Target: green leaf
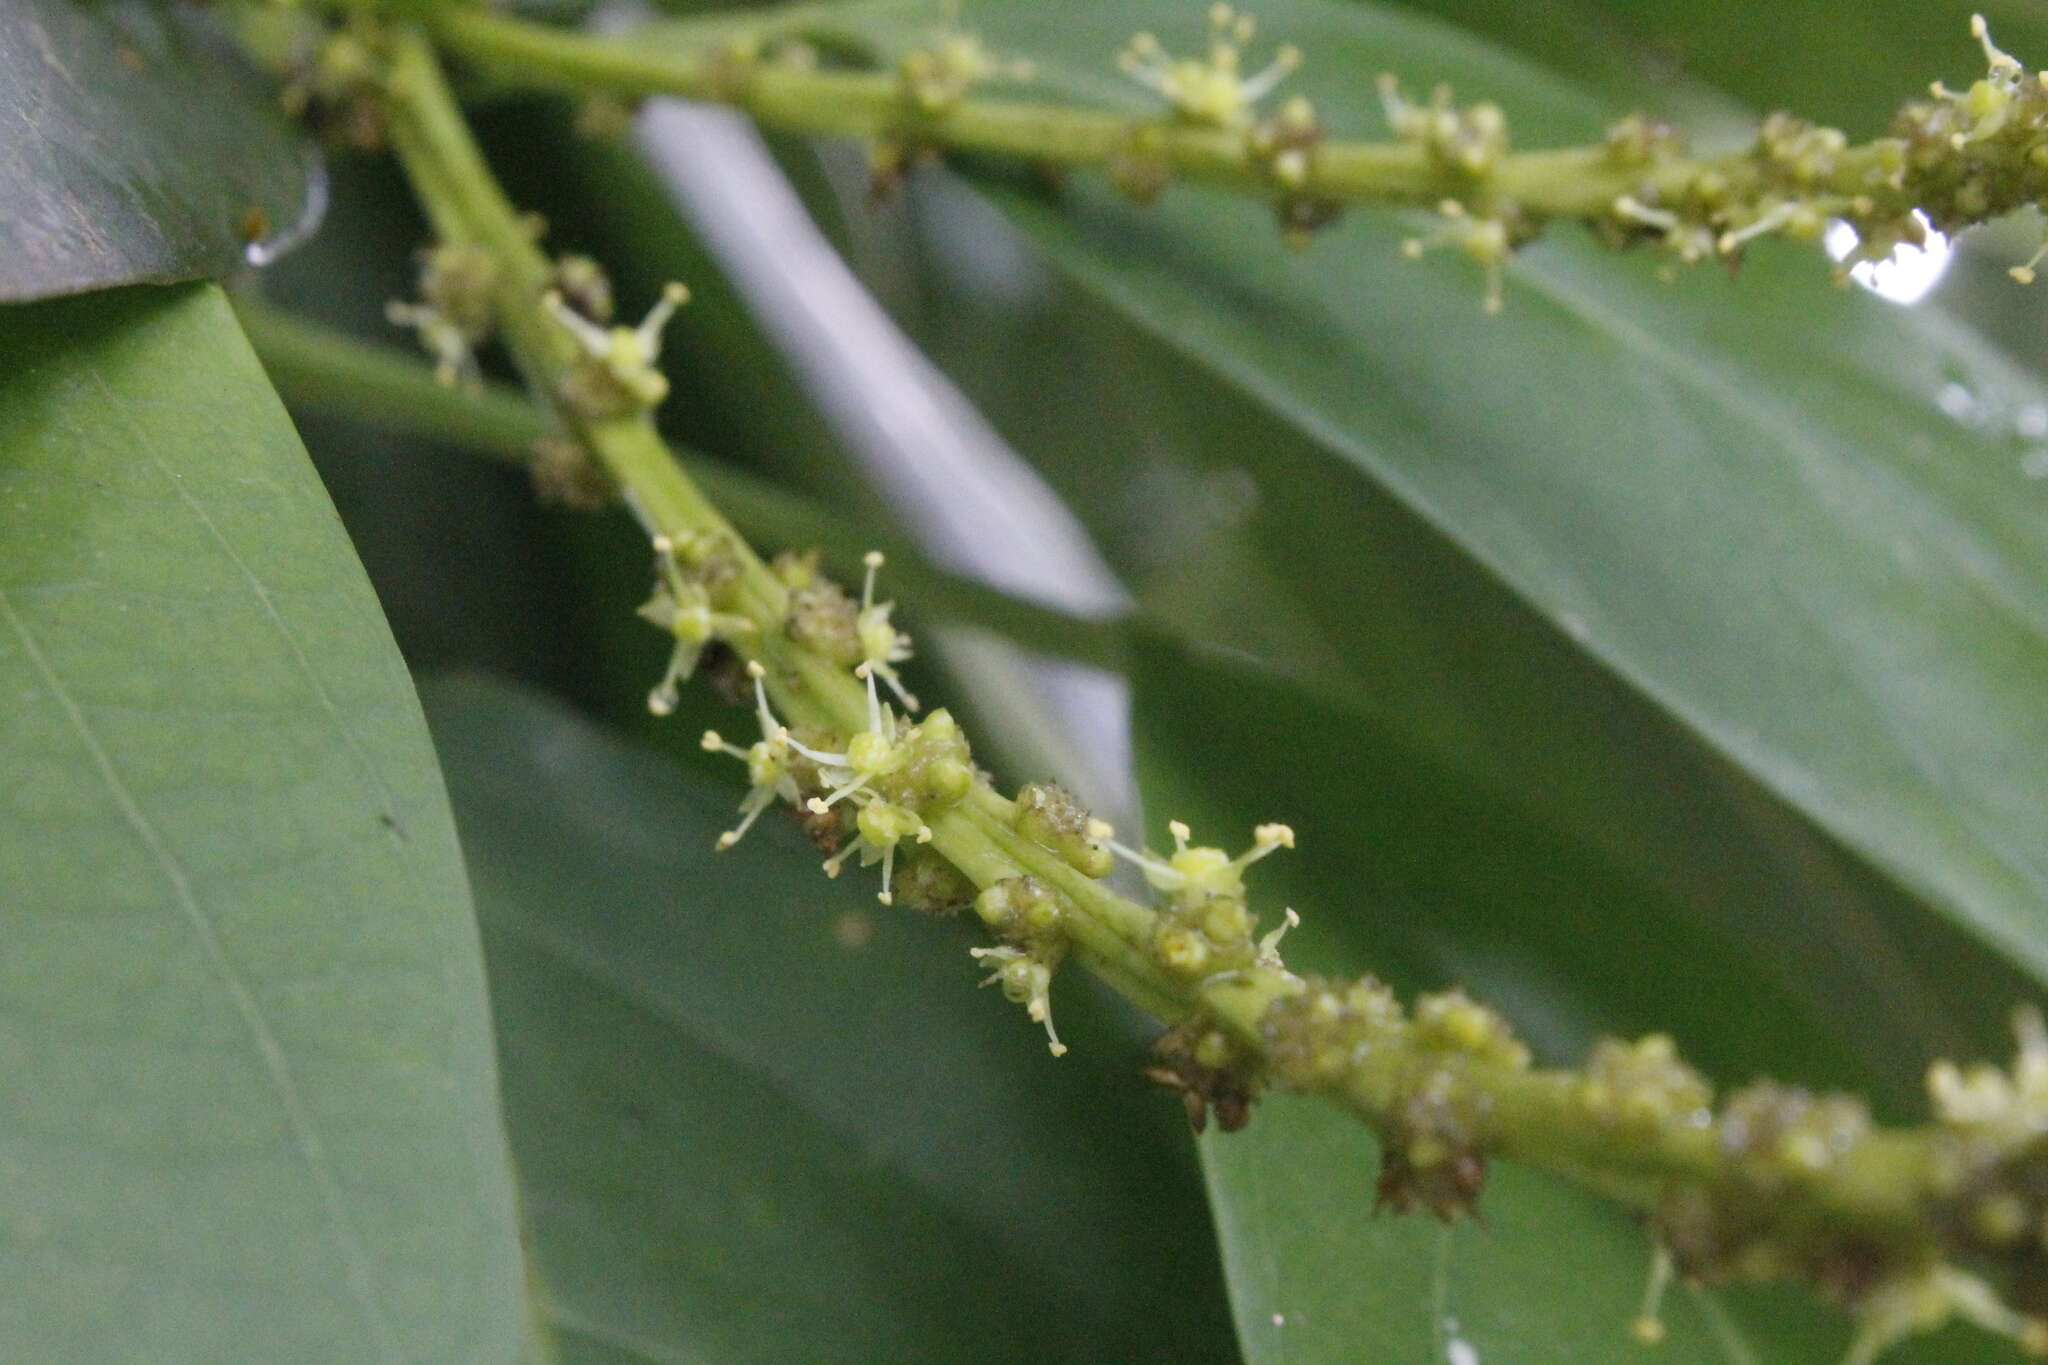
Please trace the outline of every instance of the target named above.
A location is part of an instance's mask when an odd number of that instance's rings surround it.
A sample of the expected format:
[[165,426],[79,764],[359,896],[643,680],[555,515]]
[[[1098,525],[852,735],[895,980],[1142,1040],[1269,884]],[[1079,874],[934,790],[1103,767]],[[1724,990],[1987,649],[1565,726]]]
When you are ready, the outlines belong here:
[[716,853],[713,840],[734,821],[740,774],[710,784],[656,754],[629,749],[555,707],[499,685],[461,680],[426,692],[475,879],[500,1029],[509,1120],[541,1274],[566,1359],[595,1361],[1228,1360],[1232,1346],[1179,1106],[1139,1084],[1130,1017],[1095,992],[1062,984],[1056,1010],[1072,1055],[1050,1059],[1039,1030],[979,980],[965,923],[929,923],[874,904],[872,873],[827,881],[793,821],[766,817],[734,851]]
[[[1407,994],[1459,983],[1506,1011],[1547,1061],[1576,1062],[1598,1033],[1666,1026],[1719,1081],[1740,1083],[1765,1062],[1790,1079],[1817,1080],[1799,1064],[1811,1058],[1848,1083],[1926,1060],[1864,1052],[1883,1012],[1924,1007],[1917,995],[2001,994],[1996,978],[1934,953],[1899,989],[1838,995],[1844,975],[1816,962],[1804,976],[1784,971],[1769,927],[1701,912],[1678,860],[1659,867],[1536,804],[1517,805],[1358,706],[1338,706],[1259,671],[1157,642],[1139,653],[1137,733],[1145,789],[1158,808],[1225,842],[1257,822],[1282,817],[1298,828],[1300,851],[1262,863],[1257,886],[1266,905],[1294,904],[1306,920],[1287,940],[1289,962],[1301,970],[1379,974]],[[1496,1162],[1482,1204],[1487,1223],[1444,1230],[1422,1219],[1374,1218],[1377,1147],[1362,1126],[1323,1104],[1284,1097],[1260,1106],[1248,1131],[1203,1144],[1239,1329],[1251,1361],[1444,1360],[1450,1340],[1463,1340],[1484,1360],[1833,1364],[1848,1330],[1795,1291],[1673,1292],[1665,1315],[1672,1336],[1654,1352],[1637,1348],[1627,1335],[1647,1274],[1651,1244],[1626,1211],[1536,1173]],[[1868,950],[1885,957],[1901,946],[1872,933],[1872,905],[1846,890],[1822,848],[1785,859],[1781,906],[1813,916],[1822,939],[1859,927]],[[1895,1357],[1903,1361],[2013,1360],[2009,1346],[1960,1332]],[[1722,823],[1712,788],[1692,787],[1707,825]]]
[[0,1316],[0,1355],[12,1361],[507,1361],[520,1356],[522,1277],[476,936],[449,810],[409,679],[331,506],[216,288],[112,291],[10,310],[0,337],[0,869],[9,937],[0,980],[0,1042],[10,1089],[0,1127],[0,1256],[9,1288]]
[[264,261],[310,232],[321,211],[320,173],[315,152],[282,115],[275,94],[246,72],[218,39],[161,5],[135,0],[12,0],[0,13],[0,130],[0,181],[7,199],[0,211],[0,301],[18,301],[136,282],[167,282],[225,275],[250,260]]

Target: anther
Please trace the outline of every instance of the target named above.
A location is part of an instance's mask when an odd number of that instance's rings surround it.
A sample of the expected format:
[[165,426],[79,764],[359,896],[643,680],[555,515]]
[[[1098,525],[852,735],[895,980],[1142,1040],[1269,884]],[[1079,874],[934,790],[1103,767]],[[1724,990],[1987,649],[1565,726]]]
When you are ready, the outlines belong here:
[[2011,268],[2007,273],[2021,285],[2032,285],[2036,279],[2036,268],[2048,253],[2048,242],[2044,242],[2025,263]]

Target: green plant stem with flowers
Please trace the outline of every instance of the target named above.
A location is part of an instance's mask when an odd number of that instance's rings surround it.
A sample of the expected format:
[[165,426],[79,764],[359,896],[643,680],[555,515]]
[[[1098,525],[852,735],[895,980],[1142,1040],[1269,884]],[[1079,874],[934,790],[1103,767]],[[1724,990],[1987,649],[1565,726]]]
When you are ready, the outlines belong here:
[[628,98],[668,95],[732,104],[771,129],[869,139],[889,168],[918,153],[982,153],[1056,170],[1100,168],[1140,200],[1183,180],[1269,197],[1283,231],[1298,239],[1352,205],[1433,209],[1444,221],[1409,250],[1444,244],[1469,254],[1494,282],[1513,251],[1555,221],[1579,221],[1619,244],[1651,242],[1682,264],[1737,258],[1747,244],[1769,235],[1816,242],[1832,219],[1851,223],[1860,243],[1844,266],[1888,257],[1901,242],[1922,244],[1929,227],[1952,233],[2039,201],[2048,189],[2048,152],[2039,121],[2048,93],[1975,22],[1990,70],[1969,88],[1904,105],[1889,135],[1853,146],[1840,131],[1779,114],[1764,122],[1752,147],[1718,156],[1690,157],[1671,128],[1634,115],[1613,125],[1599,144],[1513,151],[1508,118],[1491,102],[1458,108],[1445,88],[1413,103],[1391,75],[1380,81],[1393,141],[1330,139],[1312,103],[1296,96],[1262,113],[1260,102],[1301,57],[1288,47],[1254,75],[1241,70],[1251,27],[1226,7],[1215,7],[1207,54],[1175,60],[1148,34],[1121,55],[1124,69],[1166,99],[1164,118],[973,92],[980,83],[1017,75],[967,35],[947,32],[888,71],[819,69],[809,47],[726,37],[692,50],[585,36],[463,7],[433,10],[433,33],[454,54],[521,85]]
[[[1185,1095],[1191,1120],[1236,1129],[1270,1087],[1322,1095],[1370,1124],[1383,1143],[1382,1202],[1451,1218],[1476,1208],[1489,1159],[1505,1158],[1574,1179],[1645,1214],[1665,1266],[1704,1280],[1796,1278],[1857,1314],[1852,1364],[1955,1316],[2048,1355],[2048,1031],[2025,1016],[2012,1070],[1937,1064],[1928,1078],[1936,1119],[1921,1128],[1877,1128],[1860,1101],[1763,1083],[1719,1099],[1665,1037],[1600,1044],[1582,1069],[1539,1069],[1500,1015],[1454,990],[1403,1004],[1375,980],[1323,981],[1291,973],[1280,950],[1293,911],[1262,934],[1244,885],[1254,863],[1293,845],[1286,825],[1262,825],[1242,855],[1200,845],[1176,822],[1170,854],[1126,846],[1058,787],[1034,783],[1010,798],[990,784],[949,712],[921,711],[898,672],[912,648],[879,592],[881,557],[871,556],[858,598],[820,574],[815,555],[759,556],[684,471],[651,420],[668,389],[659,366],[662,323],[686,296],[674,285],[638,327],[615,326],[587,262],[550,259],[490,173],[444,77],[439,48],[523,83],[625,95],[668,93],[726,100],[774,127],[1129,171],[1134,146],[1171,174],[1273,196],[1292,227],[1337,202],[1443,206],[1448,233],[1490,270],[1545,220],[1574,217],[1617,239],[1658,241],[1681,258],[1731,255],[1761,234],[1814,235],[1828,216],[1849,216],[1871,246],[1980,220],[2048,189],[2048,89],[1984,39],[1990,70],[1984,83],[1907,107],[1898,136],[1855,148],[1825,130],[1777,119],[1749,153],[1694,162],[1652,124],[1630,119],[1602,146],[1511,153],[1499,110],[1411,104],[1387,86],[1394,143],[1328,142],[1300,101],[1261,117],[1255,106],[1298,57],[1246,78],[1237,66],[1250,27],[1221,10],[1208,57],[1178,62],[1141,37],[1122,60],[1169,104],[1161,119],[972,96],[997,66],[958,33],[893,73],[826,71],[740,42],[690,57],[648,52],[467,9],[436,8],[418,22],[356,15],[341,37],[437,236],[418,302],[393,313],[420,333],[451,380],[483,337],[500,337],[595,485],[613,486],[649,535],[655,589],[640,613],[674,639],[672,663],[649,697],[660,713],[713,648],[744,667],[757,735],[703,740],[744,763],[749,787],[725,849],[774,806],[791,807],[833,851],[826,869],[879,864],[882,899],[935,913],[970,905],[997,939],[974,956],[1062,1050],[1051,1015],[1051,975],[1072,959],[1168,1026],[1151,1075]],[[1133,862],[1155,893],[1150,904],[1119,894],[1106,879],[1117,856]],[[1662,1335],[1653,1301],[1634,1328],[1645,1342]]]

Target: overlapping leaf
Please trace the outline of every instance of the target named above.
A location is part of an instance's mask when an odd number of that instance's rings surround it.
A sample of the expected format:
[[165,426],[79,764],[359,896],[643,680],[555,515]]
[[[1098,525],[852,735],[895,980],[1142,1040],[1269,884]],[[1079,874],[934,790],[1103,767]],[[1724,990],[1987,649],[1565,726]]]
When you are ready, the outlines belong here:
[[321,189],[316,155],[280,112],[275,95],[245,70],[218,39],[148,0],[10,0],[0,20],[0,301],[18,301],[122,284],[219,277],[243,265],[253,246],[262,260],[310,231],[319,214]]

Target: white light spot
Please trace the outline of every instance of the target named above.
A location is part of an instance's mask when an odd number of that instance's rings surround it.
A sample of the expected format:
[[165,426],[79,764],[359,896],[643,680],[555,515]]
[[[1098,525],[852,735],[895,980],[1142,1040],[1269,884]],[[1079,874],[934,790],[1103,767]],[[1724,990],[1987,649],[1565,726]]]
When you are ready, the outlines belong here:
[[2030,479],[2039,479],[2048,478],[2048,448],[2038,448],[2027,453],[2022,459],[2020,468],[2023,474]]
[[1443,1322],[1443,1330],[1446,1335],[1445,1354],[1447,1365],[1479,1365],[1480,1358],[1477,1349],[1469,1342],[1462,1338],[1459,1322],[1455,1317],[1446,1317]]
[[2039,439],[2048,435],[2048,406],[2030,404],[2020,409],[2015,418],[2015,430],[2022,438]]
[[1969,421],[1977,412],[1977,402],[1970,390],[1960,383],[1951,381],[1944,384],[1935,397],[1937,405],[1944,414],[1959,422]]
[[[1901,243],[1887,260],[1859,263],[1851,268],[1851,280],[1885,299],[1902,304],[1913,304],[1925,297],[1944,276],[1953,252],[1947,236],[1927,226],[1925,248]],[[1831,258],[1844,261],[1856,248],[1860,239],[1853,226],[1838,219],[1829,224],[1823,242]]]
[[1276,1312],[1272,1315],[1271,1322],[1276,1327],[1280,1327],[1285,1325],[1286,1319],[1283,1313]]

